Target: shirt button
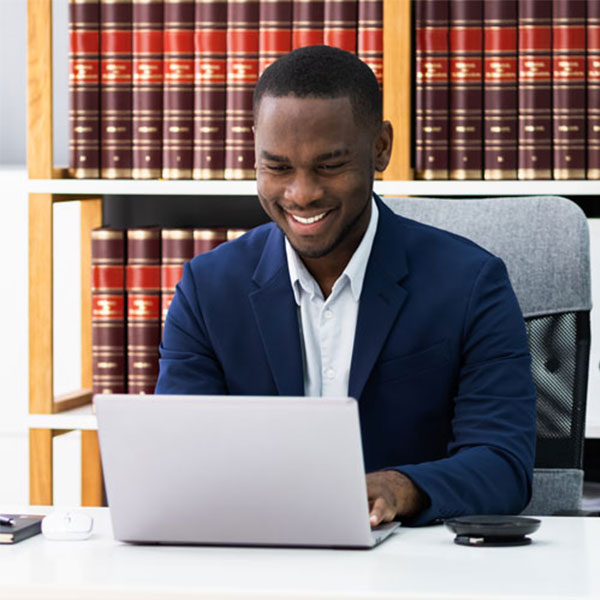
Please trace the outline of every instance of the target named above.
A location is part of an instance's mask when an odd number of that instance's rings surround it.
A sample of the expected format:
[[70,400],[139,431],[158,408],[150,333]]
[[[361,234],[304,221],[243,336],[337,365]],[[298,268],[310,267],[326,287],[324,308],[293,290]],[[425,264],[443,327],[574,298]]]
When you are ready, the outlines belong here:
[[326,371],[326,375],[329,380],[330,378],[330,380],[335,378],[335,372],[333,369],[329,369]]
[[327,319],[331,319],[333,316],[333,314],[331,310],[326,310],[324,313],[324,317]]

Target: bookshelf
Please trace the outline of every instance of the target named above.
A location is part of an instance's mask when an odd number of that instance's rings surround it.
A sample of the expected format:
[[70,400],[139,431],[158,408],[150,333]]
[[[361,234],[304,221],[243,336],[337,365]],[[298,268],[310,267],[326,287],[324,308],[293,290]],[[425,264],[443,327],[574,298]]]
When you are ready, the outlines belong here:
[[[53,128],[52,84],[52,0],[28,0],[27,15],[28,24],[27,59],[28,105],[27,148],[29,207],[29,395],[30,503],[36,505],[52,505],[52,441],[55,436],[73,429],[82,430],[82,506],[102,505],[102,480],[94,418],[90,406],[92,382],[91,339],[90,242],[92,229],[102,225],[103,196],[117,195],[140,196],[192,196],[199,201],[214,202],[214,196],[255,196],[256,188],[254,181],[180,181],[76,180],[67,178],[65,169],[54,167],[52,148]],[[597,193],[598,182],[587,181],[413,181],[411,166],[411,0],[384,0],[384,116],[393,122],[395,130],[394,154],[382,181],[375,182],[375,190],[382,195],[445,196],[465,197],[470,196],[557,194],[568,196],[592,196]],[[53,206],[60,202],[79,202],[81,209],[80,233],[81,247],[81,324],[81,386],[69,394],[55,398],[53,391],[53,259],[52,244]]]

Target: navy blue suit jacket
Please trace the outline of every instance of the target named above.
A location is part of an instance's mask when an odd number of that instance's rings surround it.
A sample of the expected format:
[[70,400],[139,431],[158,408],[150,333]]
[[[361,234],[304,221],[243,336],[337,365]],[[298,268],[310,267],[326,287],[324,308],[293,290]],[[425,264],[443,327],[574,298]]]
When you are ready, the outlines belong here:
[[[395,468],[409,476],[430,497],[430,506],[413,520],[414,525],[461,514],[494,513],[518,513],[529,500],[535,448],[535,393],[523,317],[501,260],[464,238],[397,216],[377,198],[380,217],[361,296],[349,380],[349,395],[358,399],[366,471]],[[303,370],[299,326],[281,231],[271,222],[188,262],[166,318],[156,393],[259,395],[303,395]]]

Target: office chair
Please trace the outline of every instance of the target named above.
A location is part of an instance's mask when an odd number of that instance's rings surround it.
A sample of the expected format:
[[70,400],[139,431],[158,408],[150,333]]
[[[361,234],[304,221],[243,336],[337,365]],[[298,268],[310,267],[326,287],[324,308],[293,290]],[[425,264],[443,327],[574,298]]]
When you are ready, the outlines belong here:
[[386,205],[403,216],[453,232],[468,238],[503,259],[524,315],[532,358],[532,370],[537,392],[537,436],[532,498],[523,514],[550,515],[560,511],[575,511],[581,508],[583,481],[583,449],[585,433],[585,416],[590,340],[591,283],[590,276],[589,234],[586,217],[578,206],[563,197],[518,197],[462,200],[413,198],[385,198]]

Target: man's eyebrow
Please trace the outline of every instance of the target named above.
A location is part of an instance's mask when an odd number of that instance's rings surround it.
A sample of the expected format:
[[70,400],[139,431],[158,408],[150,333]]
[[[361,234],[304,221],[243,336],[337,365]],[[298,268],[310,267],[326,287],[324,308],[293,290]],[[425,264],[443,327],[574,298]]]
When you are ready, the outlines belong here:
[[261,156],[266,159],[271,161],[278,162],[289,162],[289,159],[286,157],[272,154],[266,150],[262,150],[261,152]]
[[321,162],[342,157],[349,155],[350,153],[349,149],[339,149],[322,154],[316,157],[315,162]]

